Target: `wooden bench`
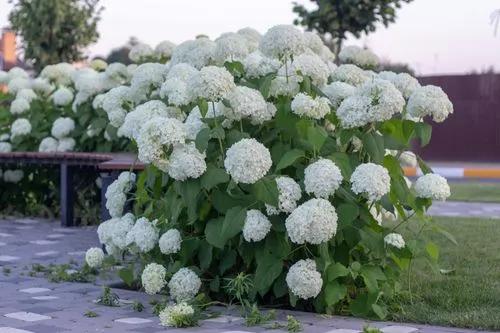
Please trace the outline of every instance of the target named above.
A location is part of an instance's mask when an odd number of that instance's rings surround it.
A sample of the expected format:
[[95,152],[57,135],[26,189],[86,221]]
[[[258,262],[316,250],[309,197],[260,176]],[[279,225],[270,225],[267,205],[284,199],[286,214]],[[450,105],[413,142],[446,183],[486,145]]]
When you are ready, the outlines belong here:
[[46,152],[12,152],[8,153],[0,153],[0,165],[3,164],[20,166],[27,165],[40,165],[56,167],[60,168],[60,203],[61,211],[60,213],[61,225],[66,227],[75,226],[74,215],[74,195],[75,191],[73,181],[76,171],[83,170],[94,172],[99,172],[103,178],[103,184],[101,188],[102,199],[101,206],[101,215],[108,216],[107,211],[103,214],[104,202],[104,195],[109,184],[116,179],[121,171],[130,170],[135,171],[143,169],[144,165],[139,163],[135,163],[136,159],[135,155],[130,154],[110,153],[59,152],[50,153]]

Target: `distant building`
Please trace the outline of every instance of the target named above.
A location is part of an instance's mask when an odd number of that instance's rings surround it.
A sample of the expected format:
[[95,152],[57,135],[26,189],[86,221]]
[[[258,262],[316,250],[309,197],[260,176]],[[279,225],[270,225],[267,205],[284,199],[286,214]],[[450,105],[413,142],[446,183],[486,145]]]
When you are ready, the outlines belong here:
[[16,36],[14,31],[7,28],[2,28],[2,34],[0,40],[0,70],[8,70],[18,64],[18,60],[16,54]]

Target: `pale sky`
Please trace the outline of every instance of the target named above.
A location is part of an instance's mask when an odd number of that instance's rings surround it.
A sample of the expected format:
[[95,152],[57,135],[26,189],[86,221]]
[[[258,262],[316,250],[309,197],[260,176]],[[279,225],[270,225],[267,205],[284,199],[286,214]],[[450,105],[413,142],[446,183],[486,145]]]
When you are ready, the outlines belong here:
[[[419,74],[460,73],[485,69],[493,65],[500,72],[500,31],[495,38],[489,15],[496,9],[500,9],[500,0],[415,0],[398,11],[398,20],[387,28],[380,27],[376,32],[357,40],[349,39],[347,44],[367,45],[381,57],[397,62],[408,62]],[[101,35],[99,41],[88,49],[89,55],[107,55],[111,48],[122,46],[132,35],[153,46],[164,39],[178,43],[202,33],[214,38],[226,31],[234,31],[246,26],[253,27],[263,33],[270,27],[277,24],[292,23],[295,16],[292,10],[292,1],[288,0],[114,0],[100,0],[105,8],[98,28]],[[7,0],[0,0],[0,27],[7,25],[7,16],[11,6]],[[309,0],[297,0],[297,2],[309,4]]]

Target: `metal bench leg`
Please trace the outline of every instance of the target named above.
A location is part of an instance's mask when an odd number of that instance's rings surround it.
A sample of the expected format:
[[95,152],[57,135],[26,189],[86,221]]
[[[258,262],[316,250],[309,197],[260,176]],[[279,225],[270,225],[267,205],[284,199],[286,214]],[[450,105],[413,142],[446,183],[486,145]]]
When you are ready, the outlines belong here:
[[62,163],[60,167],[60,195],[61,225],[65,227],[75,226],[74,219],[74,199],[73,176],[73,168],[66,163]]

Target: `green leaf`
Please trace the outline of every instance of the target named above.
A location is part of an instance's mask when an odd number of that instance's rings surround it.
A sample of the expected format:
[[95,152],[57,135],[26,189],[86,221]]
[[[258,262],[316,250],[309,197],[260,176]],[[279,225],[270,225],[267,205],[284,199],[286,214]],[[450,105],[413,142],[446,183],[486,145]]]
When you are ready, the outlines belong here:
[[220,237],[228,240],[236,235],[241,232],[243,227],[246,216],[246,209],[238,206],[232,208],[228,210],[222,224],[221,233]]
[[426,251],[431,259],[435,261],[437,261],[439,257],[439,248],[436,244],[432,242],[428,242],[426,245]]
[[267,99],[269,96],[270,87],[273,79],[274,79],[276,75],[274,74],[269,74],[263,78],[262,82],[259,87],[259,89],[264,98]]
[[347,293],[347,289],[346,286],[339,283],[335,281],[332,281],[327,284],[325,288],[325,300],[328,306],[332,306],[336,304],[345,297]]
[[198,133],[195,140],[195,145],[197,149],[201,152],[205,152],[208,146],[208,144],[210,137],[210,129],[208,128],[203,128]]
[[132,267],[131,266],[129,267],[120,269],[118,272],[119,277],[122,279],[127,286],[132,287],[132,286],[134,282],[134,272]]
[[222,275],[236,263],[236,252],[233,250],[226,250],[220,261],[219,266],[219,271],[221,275]]
[[282,157],[276,167],[277,171],[285,168],[291,165],[297,160],[300,158],[305,156],[305,152],[302,150],[297,149],[293,149],[288,151],[282,156]]
[[263,296],[264,296],[281,273],[283,268],[283,264],[282,260],[271,255],[262,257],[258,261],[257,268],[255,272],[254,279],[254,287],[256,291]]
[[430,125],[423,122],[417,122],[415,126],[415,130],[416,136],[420,139],[420,143],[421,147],[423,147],[427,145],[430,141],[432,133],[432,128]]
[[213,247],[209,244],[206,242],[202,241],[200,244],[200,248],[198,253],[198,257],[200,264],[200,269],[204,270],[208,268],[211,264],[212,260]]
[[360,271],[360,275],[362,276],[366,286],[369,292],[374,293],[378,292],[379,291],[378,280],[386,280],[386,277],[383,272],[379,266],[363,266]]
[[269,177],[265,177],[252,185],[253,191],[255,196],[258,200],[278,208],[279,201],[278,198],[279,197],[279,193],[275,179]]
[[222,227],[224,219],[223,217],[218,217],[220,218],[213,219],[207,222],[205,229],[205,234],[207,242],[212,245],[218,248],[222,249],[227,241],[227,240],[222,237],[221,238]]
[[199,100],[198,101],[198,107],[203,118],[205,117],[208,111],[208,104],[206,100],[202,99],[201,99]]
[[339,277],[343,277],[348,275],[349,273],[349,269],[348,269],[343,265],[339,263],[335,263],[333,264],[328,266],[327,271],[327,277],[329,282],[333,281],[334,280]]
[[344,203],[340,205],[339,205],[336,211],[337,211],[338,219],[340,224],[345,225],[352,223],[358,216],[359,214],[359,207],[353,204]]
[[376,304],[372,304],[372,309],[375,314],[380,318],[378,319],[383,319],[387,316],[388,312],[385,306],[383,306]]
[[324,128],[313,126],[312,126],[308,128],[307,133],[307,137],[309,141],[313,146],[316,151],[319,151],[325,142],[328,136],[328,134]]
[[361,138],[363,145],[364,149],[365,149],[375,163],[381,163],[385,155],[384,140],[382,136],[373,132],[364,134]]
[[229,182],[230,176],[226,173],[224,169],[218,168],[212,164],[208,164],[206,172],[202,176],[200,180],[202,187],[208,191],[212,189],[216,185]]

